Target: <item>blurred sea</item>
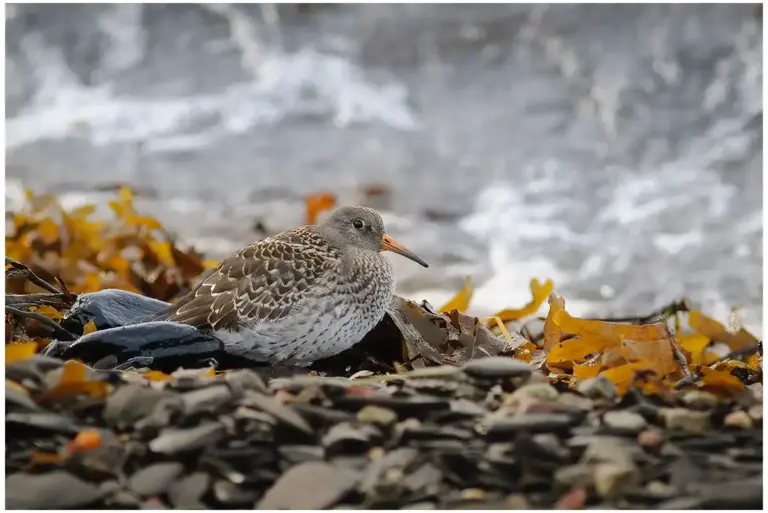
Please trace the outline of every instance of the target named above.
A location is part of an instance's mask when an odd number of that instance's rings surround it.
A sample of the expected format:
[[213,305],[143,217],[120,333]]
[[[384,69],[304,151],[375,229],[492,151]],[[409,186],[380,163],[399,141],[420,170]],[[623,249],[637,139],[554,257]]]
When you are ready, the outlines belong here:
[[277,232],[302,222],[302,195],[325,190],[339,194],[342,202],[357,203],[362,186],[381,183],[392,191],[381,199],[389,232],[432,264],[427,271],[403,259],[395,260],[401,293],[439,305],[470,275],[478,287],[473,305],[478,315],[528,302],[530,277],[552,278],[574,314],[643,314],[685,294],[724,321],[735,306],[747,327],[762,334],[762,8],[758,5],[226,5],[6,5],[6,208],[18,206],[24,187],[59,194],[66,206],[105,201],[111,186],[125,182],[138,190],[138,207],[159,217],[175,234],[216,258],[260,236],[256,224]]

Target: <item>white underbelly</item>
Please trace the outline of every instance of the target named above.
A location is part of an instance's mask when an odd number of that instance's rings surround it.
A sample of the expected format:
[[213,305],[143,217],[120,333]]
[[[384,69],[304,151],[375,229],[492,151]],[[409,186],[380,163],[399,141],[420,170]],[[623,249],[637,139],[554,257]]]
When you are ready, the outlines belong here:
[[274,363],[288,363],[300,365],[308,365],[314,361],[335,355],[351,347],[362,339],[381,319],[385,312],[385,303],[365,310],[349,302],[343,302],[330,309],[330,305],[315,303],[315,307],[273,322],[265,323],[256,323],[242,328],[235,332],[231,331],[220,332],[215,335],[225,344],[228,352],[246,357],[256,361],[264,361]]

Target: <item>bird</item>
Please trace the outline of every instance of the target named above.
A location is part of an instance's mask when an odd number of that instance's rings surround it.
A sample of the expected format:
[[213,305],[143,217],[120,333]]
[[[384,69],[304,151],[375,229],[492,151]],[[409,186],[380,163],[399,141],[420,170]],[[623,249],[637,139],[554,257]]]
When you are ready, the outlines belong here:
[[323,222],[282,232],[246,246],[221,261],[216,268],[162,315],[163,320],[190,325],[213,335],[222,342],[227,352],[254,361],[307,367],[318,360],[338,354],[358,343],[384,316],[394,294],[395,280],[392,265],[383,252],[394,252],[428,268],[428,263],[386,234],[381,215],[372,208],[357,206],[336,209]]

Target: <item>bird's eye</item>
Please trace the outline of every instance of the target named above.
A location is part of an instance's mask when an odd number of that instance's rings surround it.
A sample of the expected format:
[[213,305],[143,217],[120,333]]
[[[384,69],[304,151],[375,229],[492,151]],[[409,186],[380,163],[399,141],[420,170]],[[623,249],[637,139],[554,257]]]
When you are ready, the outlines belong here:
[[363,228],[364,226],[363,220],[357,219],[353,221],[353,226],[358,230]]

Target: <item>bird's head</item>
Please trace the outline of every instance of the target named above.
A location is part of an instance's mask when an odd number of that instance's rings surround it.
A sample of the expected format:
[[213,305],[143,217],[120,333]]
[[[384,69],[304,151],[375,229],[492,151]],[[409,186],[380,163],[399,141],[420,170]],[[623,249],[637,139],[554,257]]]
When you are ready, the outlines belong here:
[[407,258],[423,266],[428,267],[426,262],[386,234],[383,221],[379,213],[369,207],[345,207],[337,209],[325,220],[316,227],[319,233],[338,244],[351,246],[372,251],[391,251]]

